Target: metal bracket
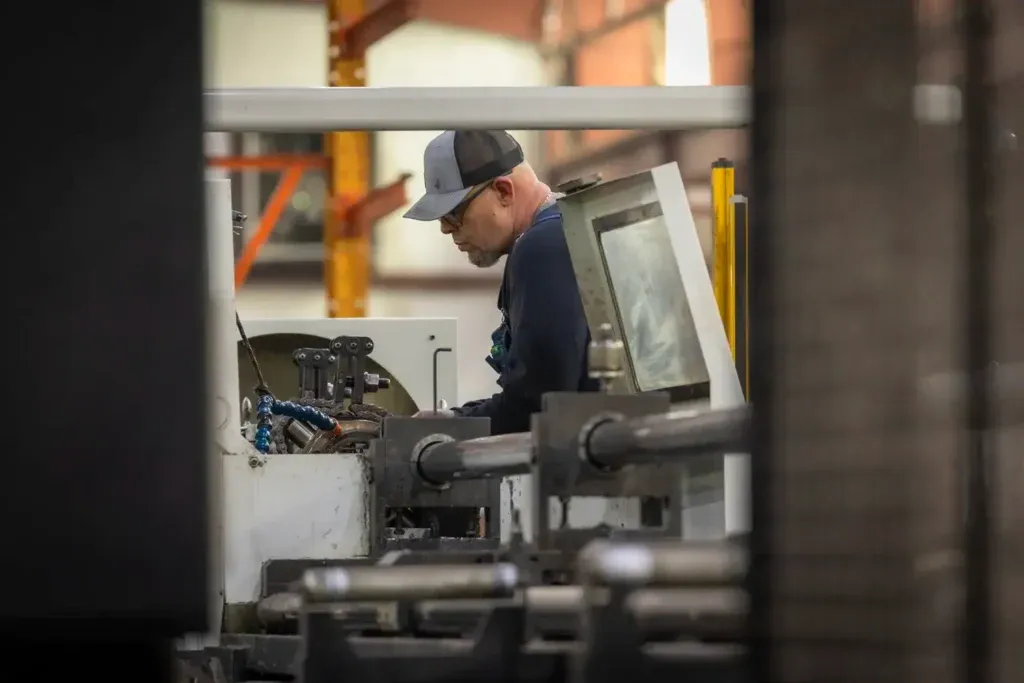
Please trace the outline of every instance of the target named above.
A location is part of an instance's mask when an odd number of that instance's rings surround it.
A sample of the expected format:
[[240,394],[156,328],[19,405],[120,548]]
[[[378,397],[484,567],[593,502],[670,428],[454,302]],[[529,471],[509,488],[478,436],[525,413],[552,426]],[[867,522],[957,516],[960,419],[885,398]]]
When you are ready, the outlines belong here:
[[328,399],[328,371],[337,362],[337,357],[327,348],[298,348],[293,353],[293,363],[299,368],[299,396],[304,399]]
[[573,194],[596,186],[601,183],[603,179],[600,174],[592,174],[578,178],[574,178],[566,181],[553,188],[555,192],[567,195]]
[[333,398],[335,402],[342,403],[345,398],[350,398],[352,404],[363,404],[366,393],[374,393],[381,389],[390,388],[390,379],[366,371],[366,360],[374,349],[374,341],[368,337],[340,336],[330,342],[329,349],[337,360],[337,368],[335,373]]

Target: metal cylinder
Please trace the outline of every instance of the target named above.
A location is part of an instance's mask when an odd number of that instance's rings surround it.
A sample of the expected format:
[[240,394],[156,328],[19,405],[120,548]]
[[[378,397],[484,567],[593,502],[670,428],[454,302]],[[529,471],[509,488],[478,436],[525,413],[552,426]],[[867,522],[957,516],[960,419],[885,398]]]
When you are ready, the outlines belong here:
[[[732,636],[740,633],[748,607],[748,600],[744,591],[737,588],[645,588],[630,592],[626,600],[626,609],[632,613],[641,629],[646,632],[669,632],[697,636]],[[533,628],[543,634],[571,635],[577,632],[582,612],[590,599],[590,606],[600,606],[608,600],[608,591],[586,594],[582,586],[537,586],[524,589],[523,595],[528,617]],[[430,600],[416,604],[417,623],[423,632],[471,632],[496,606],[510,602],[489,600]]]
[[424,439],[413,454],[415,468],[420,477],[432,484],[441,485],[456,481],[508,476],[528,473],[531,469],[532,453],[532,438],[530,433],[517,433],[462,441],[451,441],[440,435],[435,440]]
[[640,629],[646,632],[668,632],[709,637],[739,637],[743,631],[749,606],[749,598],[744,590],[736,588],[669,588],[665,589],[644,589],[633,591],[626,600],[626,607],[633,615]]
[[613,543],[598,540],[584,548],[577,559],[581,579],[588,584],[603,585],[694,586],[732,585],[742,581],[746,573],[747,552],[737,544],[730,542],[700,542],[667,544],[662,546],[633,543]]
[[746,405],[734,408],[709,410],[675,409],[667,413],[628,420],[602,422],[581,436],[582,455],[599,469],[616,469],[629,465],[641,464],[669,458],[685,458],[720,454],[745,450],[749,411]]
[[335,602],[407,600],[485,598],[510,597],[518,586],[518,569],[512,564],[483,565],[384,566],[378,565],[341,568],[310,569],[305,572],[301,585],[305,599],[310,603]]
[[292,621],[298,618],[302,608],[303,602],[302,598],[299,594],[291,592],[284,592],[271,595],[261,600],[257,605],[257,617],[262,626],[271,626],[283,622]]
[[611,383],[624,375],[625,349],[623,342],[615,338],[612,327],[609,323],[603,323],[598,327],[588,348],[588,374],[591,379],[595,379],[601,384],[602,390],[608,390]]
[[285,430],[288,440],[295,444],[300,449],[306,446],[314,436],[314,431],[298,420],[290,419],[287,423]]

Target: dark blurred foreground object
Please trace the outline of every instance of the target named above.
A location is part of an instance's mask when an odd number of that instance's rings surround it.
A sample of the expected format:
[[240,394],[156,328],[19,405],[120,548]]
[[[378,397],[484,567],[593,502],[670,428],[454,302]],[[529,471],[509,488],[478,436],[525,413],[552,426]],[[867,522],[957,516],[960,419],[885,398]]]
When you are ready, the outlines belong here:
[[[204,311],[206,305],[201,87],[201,3],[174,3],[157,6],[118,3],[102,7],[69,7],[58,22],[43,6],[27,6],[17,14],[31,26],[47,26],[47,39],[5,46],[6,57],[5,86],[19,95],[5,155],[29,179],[0,209],[4,225],[32,227],[10,232],[2,271],[12,298],[4,328],[17,331],[4,367],[5,386],[23,405],[44,407],[19,412],[15,448],[6,458],[3,583],[11,588],[0,605],[6,637],[39,640],[41,656],[24,657],[17,679],[58,680],[101,666],[107,679],[160,680],[170,675],[169,640],[182,633],[207,629],[207,443],[204,405],[206,349]],[[52,78],[54,64],[75,64],[58,85]],[[45,409],[61,396],[61,412]]]

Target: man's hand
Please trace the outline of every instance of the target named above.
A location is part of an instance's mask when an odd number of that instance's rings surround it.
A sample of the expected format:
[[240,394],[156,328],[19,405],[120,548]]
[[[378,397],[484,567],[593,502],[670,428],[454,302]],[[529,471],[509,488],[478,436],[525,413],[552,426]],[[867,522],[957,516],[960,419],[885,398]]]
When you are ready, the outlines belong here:
[[424,410],[416,412],[412,417],[416,418],[433,417],[453,417],[456,415],[452,410],[444,409],[442,410]]
[[455,413],[451,410],[447,408],[447,404],[445,400],[441,399],[438,403],[436,410],[424,410],[416,412],[412,417],[416,418],[431,417],[454,417]]

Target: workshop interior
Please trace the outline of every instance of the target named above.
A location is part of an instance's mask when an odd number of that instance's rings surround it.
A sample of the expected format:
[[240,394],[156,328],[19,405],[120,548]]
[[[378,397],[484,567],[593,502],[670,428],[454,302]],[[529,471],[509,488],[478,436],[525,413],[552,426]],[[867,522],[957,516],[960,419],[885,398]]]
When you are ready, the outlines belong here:
[[[1010,0],[814,2],[532,0],[499,5],[393,0],[210,0],[199,8],[165,8],[164,29],[139,40],[137,65],[97,57],[119,98],[144,65],[165,64],[156,81],[176,107],[149,107],[88,132],[126,157],[118,170],[82,174],[79,187],[140,168],[115,216],[69,185],[59,208],[111,229],[91,242],[78,230],[52,259],[78,304],[33,308],[24,337],[65,352],[21,383],[52,405],[55,386],[76,410],[28,415],[23,434],[42,435],[19,496],[38,485],[58,502],[32,517],[51,554],[5,560],[16,577],[44,589],[11,592],[4,621],[42,616],[47,630],[74,641],[85,624],[121,650],[150,653],[149,677],[180,683],[608,683],[627,680],[690,683],[1020,683],[1024,674],[1024,514],[1024,299],[1020,132],[1024,123],[1024,5]],[[441,129],[513,130],[540,177],[554,189],[590,336],[586,369],[599,391],[546,393],[529,432],[491,436],[489,420],[445,411],[498,390],[486,361],[501,272],[472,269],[440,230],[400,217],[420,191],[423,144]],[[160,155],[112,142],[146,128]],[[12,544],[31,537],[8,521]]]

